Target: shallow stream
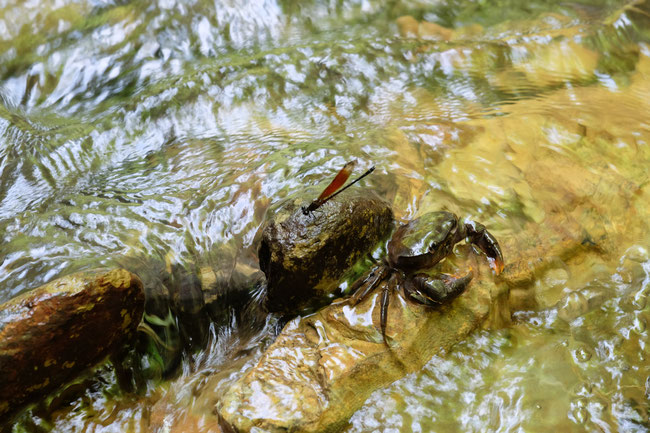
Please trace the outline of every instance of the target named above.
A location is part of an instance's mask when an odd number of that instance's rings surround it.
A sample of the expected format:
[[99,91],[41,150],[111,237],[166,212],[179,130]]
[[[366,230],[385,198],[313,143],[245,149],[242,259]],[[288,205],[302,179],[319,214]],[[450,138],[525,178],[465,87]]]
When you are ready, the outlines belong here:
[[[124,266],[139,274],[150,287],[163,287],[147,302],[169,347],[183,341],[183,352],[147,350],[140,361],[136,393],[120,390],[109,364],[67,394],[20,417],[12,431],[145,432],[165,418],[212,411],[200,406],[206,394],[223,391],[204,387],[207,376],[221,371],[225,384],[252,363],[277,332],[277,319],[252,311],[212,311],[191,326],[174,316],[165,318],[165,292],[172,285],[159,281],[172,262],[184,270],[209,269],[218,277],[238,263],[255,266],[257,233],[270,207],[307,186],[324,185],[347,160],[358,159],[359,173],[374,164],[378,168],[359,187],[372,188],[392,203],[396,217],[403,222],[430,210],[446,209],[482,221],[501,242],[506,254],[523,262],[545,261],[534,277],[511,291],[534,290],[534,301],[521,306],[510,327],[481,330],[430,361],[424,369],[374,393],[350,421],[347,432],[447,432],[650,431],[650,365],[648,361],[650,268],[650,120],[650,2],[602,0],[588,2],[495,0],[413,1],[288,1],[0,0],[0,302],[70,272],[97,267]],[[217,431],[189,420],[181,431]]]

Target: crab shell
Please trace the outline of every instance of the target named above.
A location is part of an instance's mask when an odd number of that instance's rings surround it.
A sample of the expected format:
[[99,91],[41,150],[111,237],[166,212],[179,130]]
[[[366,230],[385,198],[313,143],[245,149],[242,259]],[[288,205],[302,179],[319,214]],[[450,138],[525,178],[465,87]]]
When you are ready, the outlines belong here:
[[389,262],[391,266],[407,272],[411,272],[431,267],[450,254],[455,244],[464,237],[464,230],[459,225],[457,216],[452,213],[444,211],[439,211],[426,214],[402,226],[395,232],[388,245]]

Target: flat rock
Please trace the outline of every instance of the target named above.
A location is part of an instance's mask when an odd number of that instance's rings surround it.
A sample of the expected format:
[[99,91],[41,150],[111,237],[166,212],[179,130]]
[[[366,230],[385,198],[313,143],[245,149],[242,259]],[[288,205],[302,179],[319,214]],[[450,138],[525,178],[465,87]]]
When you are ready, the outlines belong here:
[[310,316],[295,319],[289,323],[256,365],[230,388],[217,405],[218,415],[238,432],[260,431],[277,432],[283,431],[310,432],[339,431],[373,391],[387,385],[408,373],[420,369],[434,354],[447,350],[474,330],[482,326],[491,317],[509,317],[509,311],[504,314],[496,313],[490,310],[507,305],[507,286],[495,284],[487,269],[476,262],[473,269],[481,268],[485,278],[476,278],[461,296],[448,305],[435,309],[405,300],[400,292],[392,292],[388,313],[387,336],[391,349],[384,344],[379,327],[380,289],[354,307],[348,300],[340,300]]
[[[400,292],[392,292],[388,313],[387,333],[390,349],[383,343],[379,325],[380,290],[376,290],[355,307],[347,299],[339,300],[309,316],[295,319],[289,323],[256,364],[232,385],[215,405],[225,431],[250,432],[254,431],[277,432],[339,432],[371,393],[414,371],[421,369],[434,355],[447,351],[477,329],[497,329],[510,324],[512,313],[522,308],[527,309],[535,304],[532,282],[539,273],[553,268],[555,262],[563,259],[580,260],[598,252],[598,248],[584,244],[582,231],[564,221],[561,231],[551,221],[538,233],[540,226],[531,224],[528,235],[506,240],[501,245],[508,265],[500,277],[494,278],[483,257],[468,253],[454,260],[453,268],[445,272],[462,273],[470,267],[474,270],[474,278],[463,294],[450,303],[437,308],[428,307],[406,300]],[[517,292],[518,300],[511,299],[514,288]]]

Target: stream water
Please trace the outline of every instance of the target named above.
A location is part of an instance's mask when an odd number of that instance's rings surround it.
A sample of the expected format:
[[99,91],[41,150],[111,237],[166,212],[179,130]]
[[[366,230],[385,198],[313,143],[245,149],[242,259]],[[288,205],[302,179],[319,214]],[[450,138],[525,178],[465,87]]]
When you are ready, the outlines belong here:
[[[373,394],[351,419],[346,432],[551,431],[650,431],[648,336],[650,273],[650,188],[650,2],[602,0],[588,2],[495,0],[405,1],[159,0],[0,0],[0,302],[67,273],[90,268],[124,266],[139,274],[148,286],[150,321],[170,350],[164,351],[151,340],[138,361],[136,392],[119,389],[111,365],[103,366],[67,395],[22,414],[12,432],[145,432],[160,424],[159,405],[170,415],[202,411],[200,394],[222,392],[204,387],[208,374],[234,377],[255,360],[277,332],[277,320],[258,311],[254,292],[235,302],[248,310],[214,309],[189,323],[183,317],[196,311],[191,295],[167,318],[171,280],[201,269],[228,276],[236,262],[255,267],[257,233],[271,205],[309,185],[322,185],[349,159],[378,169],[360,187],[374,189],[391,202],[397,219],[404,221],[430,210],[447,209],[483,222],[503,245],[506,262],[544,263],[524,285],[512,288],[511,299],[524,290],[535,295],[515,313],[511,326],[480,330],[430,361],[426,367]],[[163,280],[172,262],[183,271]],[[205,425],[175,431],[216,431]]]

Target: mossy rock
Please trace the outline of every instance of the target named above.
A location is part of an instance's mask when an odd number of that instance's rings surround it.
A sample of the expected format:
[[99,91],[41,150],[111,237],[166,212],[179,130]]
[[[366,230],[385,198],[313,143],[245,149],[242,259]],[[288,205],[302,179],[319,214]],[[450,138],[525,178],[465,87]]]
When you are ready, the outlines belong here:
[[309,202],[301,197],[290,199],[281,205],[263,229],[259,255],[260,267],[267,277],[268,292],[266,305],[269,311],[287,314],[296,314],[306,309],[314,308],[331,299],[331,295],[336,292],[341,275],[389,234],[393,225],[393,215],[390,205],[374,193],[360,190],[352,191],[347,190],[306,216],[300,208]]
[[144,309],[144,291],[139,278],[126,270],[117,269],[109,271],[95,271],[70,275],[51,282],[17,297],[0,306],[0,421],[9,417],[27,404],[44,397],[85,370],[120,350],[135,334]]

